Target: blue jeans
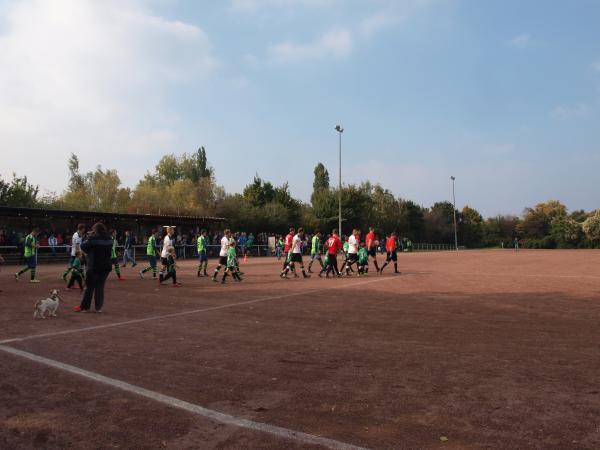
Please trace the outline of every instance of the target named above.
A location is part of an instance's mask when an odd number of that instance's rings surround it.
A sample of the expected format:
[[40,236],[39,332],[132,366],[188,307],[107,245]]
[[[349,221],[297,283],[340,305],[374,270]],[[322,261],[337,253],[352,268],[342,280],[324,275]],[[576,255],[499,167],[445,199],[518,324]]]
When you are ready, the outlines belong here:
[[125,267],[127,263],[127,261],[131,261],[133,264],[133,266],[137,265],[137,264],[134,257],[133,256],[132,249],[125,249],[123,253],[123,260],[122,265]]

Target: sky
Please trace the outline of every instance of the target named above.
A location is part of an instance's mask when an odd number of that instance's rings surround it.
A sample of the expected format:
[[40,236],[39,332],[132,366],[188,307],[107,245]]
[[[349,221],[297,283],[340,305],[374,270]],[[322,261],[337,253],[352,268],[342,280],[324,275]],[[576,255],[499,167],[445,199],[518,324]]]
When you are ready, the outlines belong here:
[[563,201],[571,210],[600,208],[600,0],[540,2],[536,0],[192,0],[0,0],[0,176],[25,175],[44,191],[60,194],[68,182],[67,159],[72,152],[78,155],[84,172],[99,166],[117,169],[124,185],[132,187],[165,154],[191,152],[204,145],[218,182],[229,192],[241,191],[255,174],[278,185],[288,181],[293,196],[309,201],[315,164],[323,162],[337,183],[338,122],[344,127],[342,173],[344,183],[379,182],[396,195],[426,206],[452,198],[450,175],[456,176],[456,207],[470,205],[486,216],[521,213],[524,208],[553,198]]

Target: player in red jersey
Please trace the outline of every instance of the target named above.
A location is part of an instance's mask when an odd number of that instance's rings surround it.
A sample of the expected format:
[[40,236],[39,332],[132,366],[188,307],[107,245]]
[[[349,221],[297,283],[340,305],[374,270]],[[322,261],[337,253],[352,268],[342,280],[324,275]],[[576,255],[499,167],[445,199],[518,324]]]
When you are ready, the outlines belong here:
[[386,261],[379,272],[379,273],[383,273],[384,268],[388,265],[390,261],[394,261],[394,269],[396,274],[400,273],[397,266],[397,235],[394,231],[386,240],[386,248],[387,256]]
[[334,229],[330,238],[326,241],[328,263],[326,267],[319,273],[319,277],[321,277],[324,270],[326,273],[326,277],[328,278],[330,272],[334,272],[338,277],[341,276],[338,267],[337,259],[337,255],[343,246],[338,234],[338,230]]
[[369,256],[372,257],[376,271],[379,272],[379,268],[377,258],[377,247],[376,242],[375,244],[376,239],[373,227],[369,227],[369,234],[368,232],[365,239],[366,247]]
[[[291,250],[293,240],[295,233],[295,228],[291,227],[288,234],[285,238],[284,251],[284,256],[287,256],[289,251]],[[284,262],[282,270],[286,270],[285,269],[287,265],[287,260]]]

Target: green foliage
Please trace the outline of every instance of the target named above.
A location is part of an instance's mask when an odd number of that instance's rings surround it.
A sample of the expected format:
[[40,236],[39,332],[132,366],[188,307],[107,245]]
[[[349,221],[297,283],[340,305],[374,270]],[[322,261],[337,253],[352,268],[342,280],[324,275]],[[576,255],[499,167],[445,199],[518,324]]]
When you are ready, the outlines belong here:
[[465,206],[460,213],[459,234],[461,244],[473,249],[482,245],[484,230],[484,223],[483,218],[478,211],[468,206]]
[[483,226],[483,245],[487,247],[499,247],[503,246],[508,248],[512,246],[515,237],[517,237],[517,227],[520,221],[517,217],[511,216],[498,216],[496,217],[486,219]]
[[555,217],[562,217],[566,216],[566,207],[555,199],[547,202],[538,204],[533,208],[526,208],[524,214],[523,220],[519,225],[517,231],[521,235],[526,239],[531,239],[540,241],[550,234],[552,221]]
[[582,224],[571,218],[566,216],[558,215],[551,220],[550,236],[553,240],[557,248],[576,248],[583,242],[584,234]]
[[209,166],[205,148],[201,146],[195,153],[178,156],[170,154],[161,157],[153,173],[146,173],[133,190],[122,186],[117,170],[98,168],[82,174],[78,157],[72,153],[68,160],[69,180],[67,190],[60,196],[49,195],[40,199],[38,187],[30,184],[26,177],[17,177],[14,173],[11,182],[0,179],[0,205],[58,208],[98,211],[150,213],[189,215],[215,215],[227,218],[226,227],[256,233],[262,232],[283,233],[291,226],[303,226],[309,233],[319,228],[324,234],[338,226],[338,199],[341,195],[343,219],[342,234],[348,234],[354,227],[366,231],[372,225],[380,236],[394,231],[415,242],[454,244],[454,217],[456,216],[460,244],[472,248],[481,246],[512,247],[514,238],[520,238],[526,248],[571,248],[600,246],[600,209],[591,214],[581,210],[567,214],[566,206],[554,200],[525,209],[522,219],[510,216],[500,216],[484,220],[477,210],[466,205],[459,213],[448,201],[434,203],[430,208],[424,208],[411,201],[395,197],[393,193],[378,184],[373,186],[368,182],[343,186],[340,190],[330,186],[329,172],[321,162],[315,167],[311,204],[304,204],[291,195],[288,183],[276,186],[256,175],[240,194],[228,194],[215,182],[213,169]]
[[38,203],[39,187],[30,184],[26,176],[20,177],[13,173],[13,177],[10,183],[6,182],[0,178],[0,205],[4,206],[23,207],[34,207]]
[[582,228],[588,240],[595,244],[600,244],[600,208],[587,218],[583,224]]

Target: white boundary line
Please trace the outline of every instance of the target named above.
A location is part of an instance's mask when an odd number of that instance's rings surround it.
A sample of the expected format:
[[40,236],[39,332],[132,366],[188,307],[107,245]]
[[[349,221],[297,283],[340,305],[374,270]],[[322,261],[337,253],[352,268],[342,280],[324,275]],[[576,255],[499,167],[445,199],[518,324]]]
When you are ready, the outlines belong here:
[[326,290],[339,289],[364,285],[372,283],[397,279],[396,277],[380,277],[360,282],[339,285],[333,285],[317,289],[315,289],[259,298],[247,301],[192,310],[157,316],[154,316],[120,322],[58,331],[8,339],[0,340],[0,345],[48,337],[58,336],[68,334],[104,329],[147,322],[157,320],[167,319],[206,312],[230,308],[273,300],[305,295],[308,295]]
[[514,277],[537,278],[571,278],[578,279],[576,278],[589,279],[600,279],[600,276],[592,275],[565,275],[543,274],[529,274],[513,273],[515,274],[507,273],[495,273],[461,272],[437,272],[439,273],[459,275],[474,276],[501,277]]
[[171,407],[177,408],[218,422],[243,428],[266,433],[282,438],[307,444],[318,445],[337,450],[365,450],[367,449],[324,437],[309,434],[273,425],[241,418],[213,410],[131,384],[76,367],[7,346],[0,345],[0,351],[60,370],[110,386],[120,390],[141,396]]

